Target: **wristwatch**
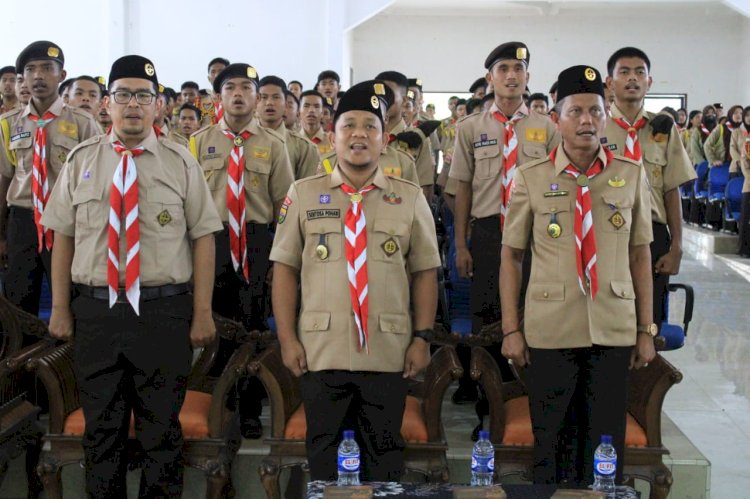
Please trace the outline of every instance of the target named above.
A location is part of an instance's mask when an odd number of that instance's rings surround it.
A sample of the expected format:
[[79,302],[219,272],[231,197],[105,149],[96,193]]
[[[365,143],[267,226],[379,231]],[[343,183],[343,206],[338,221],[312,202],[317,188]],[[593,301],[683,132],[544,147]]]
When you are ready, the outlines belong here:
[[434,335],[434,330],[430,329],[424,329],[422,330],[415,330],[413,333],[413,337],[420,338],[427,342],[427,343],[431,343],[434,339],[435,333]]
[[658,326],[654,323],[646,325],[638,325],[636,329],[638,333],[644,333],[650,335],[652,338],[657,336],[658,332]]

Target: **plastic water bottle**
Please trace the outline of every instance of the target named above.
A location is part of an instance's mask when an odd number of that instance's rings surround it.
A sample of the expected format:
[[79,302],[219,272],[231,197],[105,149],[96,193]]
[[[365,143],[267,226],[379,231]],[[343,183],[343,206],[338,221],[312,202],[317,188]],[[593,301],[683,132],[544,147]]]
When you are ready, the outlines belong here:
[[611,435],[601,435],[601,442],[594,452],[594,479],[593,490],[605,493],[607,498],[614,498],[616,494],[615,478],[617,463],[617,455],[612,443],[612,439]]
[[494,462],[494,446],[489,440],[489,431],[479,431],[479,438],[473,447],[471,465],[471,471],[472,475],[471,482],[472,487],[492,486],[493,482]]
[[354,430],[344,430],[343,435],[343,439],[339,445],[338,450],[338,477],[337,486],[353,486],[360,485],[359,473],[360,471],[360,449],[354,438]]

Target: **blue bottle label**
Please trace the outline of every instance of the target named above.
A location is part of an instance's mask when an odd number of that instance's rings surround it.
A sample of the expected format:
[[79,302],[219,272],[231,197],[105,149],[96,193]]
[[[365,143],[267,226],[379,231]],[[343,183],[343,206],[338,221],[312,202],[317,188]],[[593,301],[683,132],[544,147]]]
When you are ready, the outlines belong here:
[[472,472],[477,472],[481,473],[494,471],[494,457],[479,457],[472,455],[471,468]]
[[616,470],[616,461],[612,460],[595,460],[594,466],[596,473],[603,476],[607,476],[614,475]]
[[358,455],[356,456],[338,456],[338,469],[341,471],[350,472],[354,472],[359,471],[360,465],[360,459]]

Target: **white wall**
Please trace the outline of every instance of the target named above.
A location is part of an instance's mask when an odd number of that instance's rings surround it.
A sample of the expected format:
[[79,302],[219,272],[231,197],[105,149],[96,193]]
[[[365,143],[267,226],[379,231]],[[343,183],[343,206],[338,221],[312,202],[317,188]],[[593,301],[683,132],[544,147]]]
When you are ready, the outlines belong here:
[[632,44],[644,50],[652,60],[653,92],[687,92],[690,109],[720,100],[728,107],[736,102],[750,103],[750,79],[739,77],[740,62],[746,59],[750,30],[744,18],[735,12],[719,5],[711,9],[690,6],[672,7],[653,7],[638,4],[625,7],[589,8],[572,11],[561,10],[557,15],[489,15],[459,16],[381,14],[354,29],[353,49],[354,81],[366,79],[385,69],[399,70],[411,77],[422,77],[426,91],[467,91],[471,82],[485,73],[483,65],[485,58],[494,47],[505,41],[522,40],[530,47],[530,90],[546,92],[561,70],[575,64],[590,64],[605,72],[607,58],[618,48]]

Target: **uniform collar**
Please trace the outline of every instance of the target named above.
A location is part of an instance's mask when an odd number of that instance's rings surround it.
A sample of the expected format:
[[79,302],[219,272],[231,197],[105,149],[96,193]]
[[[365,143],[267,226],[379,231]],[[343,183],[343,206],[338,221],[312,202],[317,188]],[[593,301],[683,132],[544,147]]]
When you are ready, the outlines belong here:
[[[64,103],[62,98],[58,97],[49,108],[46,112],[52,112],[56,116],[60,116],[62,112],[64,107]],[[22,115],[24,117],[33,114],[37,116],[41,116],[33,105],[33,97],[23,110]]]
[[[556,149],[554,162],[555,174],[559,175],[572,163],[565,153],[562,142],[556,147]],[[603,147],[599,145],[597,156],[590,166],[594,164],[597,160],[601,160],[602,165],[607,165],[607,155]]]
[[[621,119],[628,120],[621,111],[617,106],[617,105],[613,103],[610,110],[611,112],[612,118]],[[639,110],[635,119],[631,125],[639,121],[643,117],[648,121],[649,118],[643,106]]]
[[[252,135],[256,135],[259,133],[260,127],[255,118],[252,118],[239,132],[240,134],[245,131],[249,131]],[[223,117],[218,122],[219,127],[221,131],[228,130],[234,133],[230,128]]]
[[[144,149],[149,151],[155,154],[158,146],[158,140],[152,126],[147,137],[138,145],[144,147]],[[107,136],[107,141],[111,144],[115,142],[121,140],[116,135],[113,129]]]
[[[330,184],[331,188],[337,188],[346,182],[343,172],[341,170],[338,161],[329,177],[330,179]],[[367,185],[371,183],[383,190],[387,190],[389,186],[388,180],[382,172],[380,167],[377,167],[370,181]]]
[[[527,116],[529,115],[529,110],[525,103],[522,101],[521,105],[510,115],[505,117],[511,119],[516,113],[521,113]],[[504,115],[504,114],[499,108],[494,100],[489,112],[492,113],[498,112]]]
[[406,124],[403,118],[401,118],[394,128],[389,132],[392,135],[396,135],[406,130]]

